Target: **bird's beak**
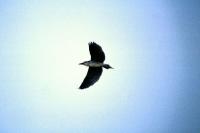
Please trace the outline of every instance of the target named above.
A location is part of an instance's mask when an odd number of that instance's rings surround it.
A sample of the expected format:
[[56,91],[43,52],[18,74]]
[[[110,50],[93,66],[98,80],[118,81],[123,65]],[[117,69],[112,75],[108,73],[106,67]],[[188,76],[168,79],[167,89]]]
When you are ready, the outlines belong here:
[[83,63],[79,63],[79,65],[83,65]]

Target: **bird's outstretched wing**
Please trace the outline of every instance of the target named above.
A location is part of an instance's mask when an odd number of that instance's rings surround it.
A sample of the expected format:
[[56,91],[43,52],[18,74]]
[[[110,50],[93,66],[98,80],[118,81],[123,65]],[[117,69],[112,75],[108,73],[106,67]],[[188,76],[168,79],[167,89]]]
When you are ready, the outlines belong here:
[[91,61],[100,62],[102,62],[103,63],[105,59],[105,55],[101,47],[102,46],[100,46],[94,42],[90,42],[89,45],[89,49],[91,57]]
[[79,89],[83,89],[87,88],[92,85],[99,80],[99,79],[101,75],[103,70],[102,67],[89,67],[87,74],[80,87],[79,88]]

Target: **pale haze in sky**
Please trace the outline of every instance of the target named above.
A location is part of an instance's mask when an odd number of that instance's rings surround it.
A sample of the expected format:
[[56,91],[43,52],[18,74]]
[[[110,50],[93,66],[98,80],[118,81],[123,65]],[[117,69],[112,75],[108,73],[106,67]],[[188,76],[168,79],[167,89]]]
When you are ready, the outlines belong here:
[[[187,1],[185,0],[126,0],[122,1],[118,0],[48,0],[0,0],[0,95],[0,133],[135,133],[196,133],[200,132],[200,68],[200,63],[199,59],[200,55],[200,22],[200,2],[196,0]],[[115,69],[107,70],[105,69],[99,81],[88,89],[82,90],[78,89],[87,72],[87,67],[78,65],[79,63],[90,59],[88,44],[89,41],[94,41],[102,46],[106,56],[105,63],[109,63]]]

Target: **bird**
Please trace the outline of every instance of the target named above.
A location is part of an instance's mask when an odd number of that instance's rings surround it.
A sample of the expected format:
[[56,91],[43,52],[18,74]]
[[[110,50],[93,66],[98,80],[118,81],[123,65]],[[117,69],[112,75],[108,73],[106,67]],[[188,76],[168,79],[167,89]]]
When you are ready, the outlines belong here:
[[103,68],[110,69],[114,69],[108,64],[104,64],[105,56],[104,52],[101,47],[101,46],[94,42],[89,42],[88,45],[89,45],[89,49],[91,57],[91,60],[89,61],[85,61],[81,63],[78,64],[81,65],[88,66],[89,68],[87,73],[82,83],[79,88],[80,89],[85,89],[96,83],[99,79],[103,71]]

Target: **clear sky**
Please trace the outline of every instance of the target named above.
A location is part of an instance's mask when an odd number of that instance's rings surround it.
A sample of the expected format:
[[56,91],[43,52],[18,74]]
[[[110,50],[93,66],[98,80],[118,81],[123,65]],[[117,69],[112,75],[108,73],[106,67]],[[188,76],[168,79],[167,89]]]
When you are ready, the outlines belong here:
[[[199,59],[200,55],[200,2],[197,0],[122,0],[20,0],[0,0],[0,113],[0,133],[135,133],[196,133],[200,132],[200,68],[200,63]],[[88,42],[93,41],[101,45],[106,55],[106,62],[116,69],[110,70],[104,70],[100,80],[93,86],[85,90],[78,89],[87,72],[86,66],[79,66],[78,63],[90,59],[88,48]]]

